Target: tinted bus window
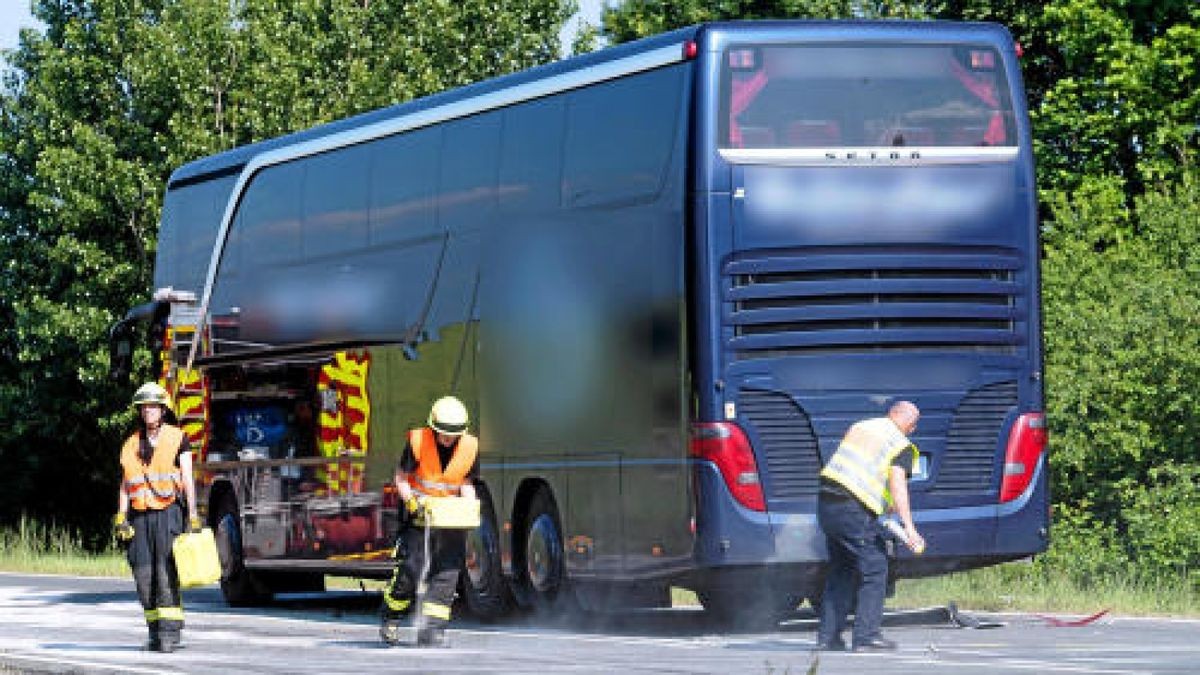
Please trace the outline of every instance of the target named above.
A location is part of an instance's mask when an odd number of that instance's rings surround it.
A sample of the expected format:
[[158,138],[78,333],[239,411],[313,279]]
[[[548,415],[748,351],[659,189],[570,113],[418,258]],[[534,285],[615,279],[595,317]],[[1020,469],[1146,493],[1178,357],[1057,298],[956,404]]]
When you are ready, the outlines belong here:
[[298,161],[263,169],[246,189],[234,229],[240,234],[240,265],[247,270],[256,270],[262,267],[297,262],[301,257],[301,213],[304,164]]
[[528,103],[505,112],[500,155],[499,184],[499,202],[501,214],[549,213],[559,208],[565,117],[565,98],[555,97]]
[[987,47],[928,45],[884,46],[810,45],[802,46],[737,46],[723,54],[722,147],[749,148],[891,147],[904,146],[1014,146],[1016,140],[1013,112],[999,52]]
[[674,130],[679,114],[681,75],[678,69],[664,69],[634,77],[626,78],[581,90],[570,98],[566,139],[564,176],[565,204],[571,207],[584,207],[617,202],[634,202],[654,198],[660,189],[674,138]]
[[434,193],[439,172],[441,128],[430,128],[386,138],[372,143],[370,241],[372,245],[393,244],[431,236],[441,231],[436,227]]
[[364,248],[367,243],[368,200],[370,188],[368,146],[354,146],[348,148],[316,156],[306,161],[303,244],[305,257],[311,258]]
[[236,175],[169,190],[164,201],[155,284],[156,288],[171,286],[180,289],[187,289],[199,292],[203,287],[213,245],[223,212]]

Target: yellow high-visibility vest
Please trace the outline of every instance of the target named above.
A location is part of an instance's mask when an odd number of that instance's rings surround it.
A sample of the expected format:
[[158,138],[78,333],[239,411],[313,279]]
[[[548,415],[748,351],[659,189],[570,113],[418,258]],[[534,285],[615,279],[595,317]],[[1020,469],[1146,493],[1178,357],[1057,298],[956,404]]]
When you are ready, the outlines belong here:
[[918,449],[888,417],[865,420],[852,425],[845,435],[838,448],[821,472],[821,476],[834,482],[851,492],[869,509],[878,515],[883,513],[887,505],[891,503],[891,496],[887,486],[887,477],[891,466],[899,454],[908,448],[912,449],[913,473],[917,467]]

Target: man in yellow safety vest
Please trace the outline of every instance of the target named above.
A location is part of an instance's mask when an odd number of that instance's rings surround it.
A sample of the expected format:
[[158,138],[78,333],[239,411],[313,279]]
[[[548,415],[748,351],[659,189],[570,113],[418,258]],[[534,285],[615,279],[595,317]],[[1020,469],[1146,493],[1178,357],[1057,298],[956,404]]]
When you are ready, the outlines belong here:
[[916,446],[907,438],[915,431],[920,412],[912,402],[898,401],[891,406],[886,417],[863,420],[851,426],[834,454],[822,470],[818,504],[818,522],[825,533],[829,557],[829,566],[821,609],[817,645],[819,650],[845,650],[841,635],[857,591],[852,644],[854,651],[883,651],[896,649],[896,643],[884,638],[880,631],[887,582],[888,564],[885,542],[877,519],[891,506],[900,517],[909,544],[916,552],[924,549],[924,541],[913,525],[907,490],[908,473],[915,469],[918,455]]

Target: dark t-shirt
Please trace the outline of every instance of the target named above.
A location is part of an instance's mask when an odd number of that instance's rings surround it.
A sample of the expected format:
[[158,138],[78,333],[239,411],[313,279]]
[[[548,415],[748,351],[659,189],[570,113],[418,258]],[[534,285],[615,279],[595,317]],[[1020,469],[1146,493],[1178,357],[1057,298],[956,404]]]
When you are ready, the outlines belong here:
[[[144,464],[149,464],[151,458],[153,454],[153,447],[150,443],[146,433],[145,429],[139,430],[139,457]],[[184,433],[174,459],[174,464],[176,467],[180,466],[180,457],[184,452],[191,452],[189,438]]]
[[[416,471],[418,465],[411,443],[407,443],[399,462],[399,470],[403,473],[412,473]],[[435,444],[438,450],[439,461],[443,471],[452,459],[454,451],[457,445],[457,440],[451,446],[444,446],[435,439]],[[477,479],[479,472],[479,460],[477,455],[470,469],[465,477],[473,482]]]

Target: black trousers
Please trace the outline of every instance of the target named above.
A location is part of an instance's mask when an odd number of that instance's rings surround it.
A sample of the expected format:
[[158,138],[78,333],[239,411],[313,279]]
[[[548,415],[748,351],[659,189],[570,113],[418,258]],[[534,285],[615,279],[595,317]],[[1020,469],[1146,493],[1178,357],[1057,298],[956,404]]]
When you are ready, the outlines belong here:
[[184,531],[183,509],[177,502],[162,510],[130,511],[129,520],[135,533],[127,551],[127,558],[132,571],[139,599],[143,607],[151,641],[169,641],[178,643],[183,623],[183,615],[178,577],[172,553],[172,545],[176,537]]
[[854,498],[832,497],[823,490],[818,498],[818,521],[826,536],[829,561],[817,640],[827,643],[840,636],[845,627],[850,609],[854,609],[853,645],[861,644],[879,636],[887,586],[888,566],[886,544],[875,515]]
[[418,609],[429,627],[440,627],[449,622],[451,609],[459,575],[464,563],[466,529],[432,529],[429,533],[429,570],[427,578],[428,586],[420,608],[414,608],[418,581],[425,565],[425,527],[412,524],[401,531],[394,553],[396,569],[384,594],[383,617],[385,621],[402,619]]

